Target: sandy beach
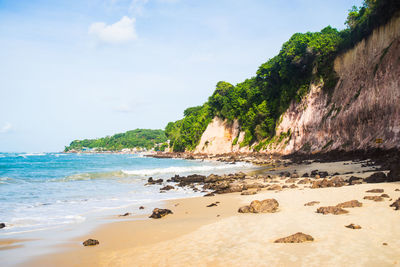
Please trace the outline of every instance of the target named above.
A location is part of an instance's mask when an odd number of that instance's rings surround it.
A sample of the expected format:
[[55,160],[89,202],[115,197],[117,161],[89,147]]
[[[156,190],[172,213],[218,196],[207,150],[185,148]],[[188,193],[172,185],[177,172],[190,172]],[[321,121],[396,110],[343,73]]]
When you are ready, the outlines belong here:
[[[363,184],[349,186],[312,189],[307,185],[301,185],[297,188],[278,191],[263,190],[254,195],[242,195],[235,193],[167,201],[164,206],[174,212],[161,219],[150,219],[146,216],[136,217],[121,217],[119,221],[105,225],[83,236],[70,240],[60,247],[61,252],[43,256],[23,264],[23,266],[227,266],[400,266],[400,228],[399,224],[400,212],[389,205],[400,197],[400,182],[393,183]],[[277,200],[280,205],[276,213],[238,213],[238,208],[256,200],[273,199]],[[349,213],[338,215],[316,213],[317,208],[323,206],[333,206],[349,200],[359,200],[363,207],[345,208]],[[315,241],[295,244],[278,244],[273,242],[277,239],[291,235],[300,232],[313,236]],[[380,196],[382,193],[366,193],[372,189],[381,189],[390,196],[378,202],[364,199],[365,196]],[[90,237],[99,240],[100,245],[89,247],[82,246],[82,242]],[[352,223],[361,226],[361,229],[351,229],[344,227]],[[321,202],[313,206],[303,206],[312,200]],[[281,178],[281,185],[292,185]],[[218,205],[211,207],[206,206],[213,203]]]

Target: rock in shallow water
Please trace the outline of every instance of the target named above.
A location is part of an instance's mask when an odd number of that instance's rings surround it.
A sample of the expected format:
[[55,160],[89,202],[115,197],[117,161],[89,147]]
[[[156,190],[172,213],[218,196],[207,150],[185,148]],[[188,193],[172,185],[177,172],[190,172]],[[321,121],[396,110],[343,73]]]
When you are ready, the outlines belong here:
[[149,217],[149,218],[153,218],[156,219],[161,218],[169,214],[173,214],[173,212],[171,210],[167,209],[161,209],[155,208],[153,211],[152,215],[150,216]]
[[5,228],[6,227],[5,223],[0,223],[0,229]]
[[94,239],[89,239],[83,242],[84,247],[85,246],[92,246],[99,245],[99,241]]
[[298,233],[282,238],[275,240],[274,243],[301,243],[309,241],[314,241],[314,238],[310,235],[305,234],[301,232],[298,232]]

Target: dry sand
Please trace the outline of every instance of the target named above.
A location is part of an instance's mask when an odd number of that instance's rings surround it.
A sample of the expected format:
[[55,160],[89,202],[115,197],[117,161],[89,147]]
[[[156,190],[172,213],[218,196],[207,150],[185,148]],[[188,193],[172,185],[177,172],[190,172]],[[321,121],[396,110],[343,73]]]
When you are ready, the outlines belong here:
[[[386,183],[382,184],[366,184],[336,188],[312,189],[289,189],[279,192],[263,191],[255,195],[243,196],[235,193],[225,195],[168,201],[165,206],[175,213],[161,219],[130,220],[123,218],[118,222],[106,225],[89,234],[74,240],[64,246],[63,252],[44,256],[24,264],[24,266],[227,266],[394,266],[400,264],[400,211],[396,211],[388,205],[400,196],[400,192],[394,190],[400,187],[400,183]],[[278,213],[265,214],[240,214],[236,211],[240,206],[248,204],[254,199],[261,199],[276,198],[280,205]],[[363,207],[347,209],[350,213],[342,215],[322,215],[315,212],[318,207],[332,205],[355,199],[363,203]],[[295,244],[279,244],[273,243],[276,239],[296,233],[301,232],[314,236],[314,242]],[[382,188],[393,200],[385,199],[382,203],[362,199],[367,195],[379,195],[364,192],[374,188]],[[83,247],[81,242],[89,238],[94,238],[100,240],[100,245],[93,247]],[[359,224],[363,229],[355,230],[344,227],[350,223]],[[310,201],[322,202],[314,206],[303,206]],[[221,202],[215,208],[205,206],[217,201]]]

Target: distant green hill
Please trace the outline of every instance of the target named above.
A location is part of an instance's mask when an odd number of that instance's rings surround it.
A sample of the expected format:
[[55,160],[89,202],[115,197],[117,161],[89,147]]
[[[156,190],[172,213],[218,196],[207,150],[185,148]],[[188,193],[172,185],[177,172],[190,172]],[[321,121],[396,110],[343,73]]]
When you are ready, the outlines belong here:
[[65,148],[65,152],[72,150],[81,150],[85,148],[98,148],[102,150],[114,151],[119,150],[126,148],[133,148],[137,147],[150,149],[154,147],[156,144],[163,143],[167,141],[164,130],[140,129],[136,129],[123,133],[119,133],[114,135],[96,139],[92,139],[76,140],[72,141],[70,145]]

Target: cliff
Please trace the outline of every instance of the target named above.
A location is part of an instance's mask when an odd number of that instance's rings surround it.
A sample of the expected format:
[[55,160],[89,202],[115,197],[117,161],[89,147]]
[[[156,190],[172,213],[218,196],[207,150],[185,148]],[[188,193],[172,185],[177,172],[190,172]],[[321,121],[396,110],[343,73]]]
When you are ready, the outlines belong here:
[[[299,102],[293,101],[287,111],[282,115],[276,128],[276,136],[261,146],[261,151],[287,154],[298,152],[308,153],[325,152],[333,150],[367,150],[377,148],[385,149],[400,148],[400,16],[393,18],[385,25],[375,29],[369,37],[361,41],[351,49],[336,57],[334,64],[334,69],[338,77],[338,81],[333,91],[329,92],[322,91],[323,81],[311,82],[308,94]],[[239,151],[238,145],[231,145],[235,137],[243,138],[238,123],[229,124],[215,117],[203,134],[200,143],[194,151],[213,154]],[[243,151],[255,149],[257,143],[250,148],[246,147],[241,149]]]

